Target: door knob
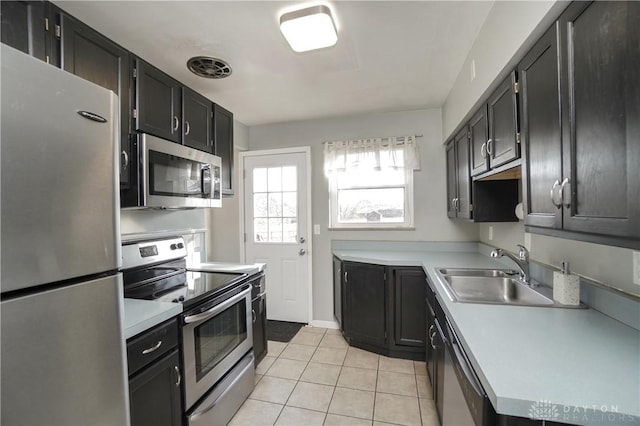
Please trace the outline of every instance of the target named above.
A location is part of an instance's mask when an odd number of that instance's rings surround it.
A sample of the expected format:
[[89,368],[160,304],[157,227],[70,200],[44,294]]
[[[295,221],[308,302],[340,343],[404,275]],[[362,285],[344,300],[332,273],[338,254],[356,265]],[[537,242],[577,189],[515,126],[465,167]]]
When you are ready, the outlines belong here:
[[300,249],[299,251],[299,255],[301,256],[305,254],[306,254],[306,250],[304,249]]
[[301,243],[305,243],[306,239],[303,237],[299,237],[299,242]]

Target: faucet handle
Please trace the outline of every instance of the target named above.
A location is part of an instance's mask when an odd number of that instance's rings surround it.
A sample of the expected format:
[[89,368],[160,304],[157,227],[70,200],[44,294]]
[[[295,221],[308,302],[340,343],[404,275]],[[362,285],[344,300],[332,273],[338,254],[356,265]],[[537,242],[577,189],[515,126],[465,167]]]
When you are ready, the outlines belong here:
[[525,246],[519,244],[516,246],[520,249],[519,250],[518,256],[520,260],[527,261],[529,257],[529,252]]

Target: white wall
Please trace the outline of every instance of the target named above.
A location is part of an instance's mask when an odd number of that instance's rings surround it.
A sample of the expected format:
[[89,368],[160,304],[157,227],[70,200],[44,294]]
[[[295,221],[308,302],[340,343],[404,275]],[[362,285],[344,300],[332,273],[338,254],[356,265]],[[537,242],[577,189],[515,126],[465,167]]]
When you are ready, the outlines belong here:
[[248,127],[241,123],[234,120],[234,165],[233,186],[236,190],[234,195],[223,197],[222,207],[215,209],[207,209],[205,220],[208,226],[207,249],[208,260],[231,262],[239,262],[241,257],[241,250],[239,236],[239,224],[241,220],[239,209],[239,198],[237,194],[237,189],[240,184],[241,169],[238,156],[239,152],[246,151],[249,147],[249,131]]
[[[442,144],[441,109],[430,109],[413,111],[386,113],[255,126],[249,129],[250,150],[303,146],[311,146],[312,164],[312,223],[321,225],[321,234],[313,236],[312,254],[313,258],[313,316],[315,320],[332,321],[333,317],[331,240],[384,240],[407,241],[478,241],[478,231],[476,225],[451,221],[446,217],[446,196],[445,153]],[[409,135],[407,134],[423,134],[418,140],[421,151],[422,169],[415,173],[415,231],[328,231],[328,184],[323,172],[322,141],[374,137]]]
[[[491,10],[478,34],[443,107],[443,134],[447,139],[467,114],[474,110],[480,100],[494,88],[516,65],[517,61],[552,23],[568,2],[552,0],[553,1],[495,1]],[[475,62],[475,79],[471,80],[471,61]]]
[[206,228],[205,215],[205,209],[195,209],[191,210],[121,210],[121,235],[130,234],[168,233],[179,234],[183,231],[202,230]]

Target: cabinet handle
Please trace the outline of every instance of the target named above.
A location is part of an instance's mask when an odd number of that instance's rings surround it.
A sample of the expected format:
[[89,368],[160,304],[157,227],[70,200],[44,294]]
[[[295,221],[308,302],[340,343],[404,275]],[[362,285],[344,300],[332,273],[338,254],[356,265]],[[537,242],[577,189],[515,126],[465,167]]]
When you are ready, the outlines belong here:
[[153,346],[142,351],[142,354],[145,355],[153,352],[159,349],[162,343],[162,341],[160,340]]
[[174,366],[174,369],[177,375],[177,377],[176,386],[180,386],[181,382],[181,376],[180,371],[178,367],[179,366]]
[[486,142],[481,145],[481,156],[486,159],[487,154],[486,150],[487,144]]
[[493,151],[492,147],[493,143],[493,139],[489,139],[487,142],[486,149],[488,155],[492,155],[492,151]]
[[456,210],[455,205],[455,199],[454,197],[451,201],[451,206],[452,210]]
[[190,131],[190,124],[186,119],[185,122],[185,136],[188,135],[189,135]]
[[173,117],[174,124],[173,131],[177,131],[179,127],[180,123],[180,121],[178,117],[176,116]]
[[557,188],[558,188],[560,184],[559,180],[556,179],[550,191],[550,198],[553,205],[559,209],[562,207],[562,203],[556,203],[555,198],[555,192]]
[[566,208],[570,208],[571,204],[570,201],[567,203],[564,202],[564,189],[566,185],[570,183],[570,179],[569,178],[565,178],[560,186],[559,192],[560,198],[560,202],[562,205],[563,203]]
[[344,273],[344,282],[347,283],[348,272],[346,270]]
[[455,201],[456,201],[455,205],[456,209],[456,211],[460,211],[460,202],[459,198],[456,198]]
[[123,150],[121,153],[121,166],[122,170],[126,170],[128,166],[129,162],[128,154]]
[[257,319],[257,317],[256,313],[254,309],[252,309],[252,322],[255,323],[256,323]]

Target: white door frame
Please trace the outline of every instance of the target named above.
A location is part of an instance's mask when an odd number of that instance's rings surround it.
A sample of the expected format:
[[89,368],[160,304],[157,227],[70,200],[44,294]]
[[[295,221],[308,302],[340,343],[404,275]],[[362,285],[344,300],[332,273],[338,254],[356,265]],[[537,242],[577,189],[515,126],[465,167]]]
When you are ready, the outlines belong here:
[[245,172],[244,161],[246,157],[270,155],[302,153],[305,155],[306,169],[306,182],[307,200],[306,204],[307,218],[307,227],[306,232],[308,244],[307,249],[307,267],[308,275],[307,279],[308,285],[308,324],[311,324],[313,320],[313,307],[312,264],[313,249],[312,228],[312,212],[311,208],[312,204],[311,179],[311,146],[249,151],[243,151],[239,153],[239,160],[241,165],[242,175],[241,183],[238,189],[240,224],[240,233],[239,237],[241,252],[241,262],[245,262],[246,257],[245,226],[245,198],[244,189],[246,172]]

